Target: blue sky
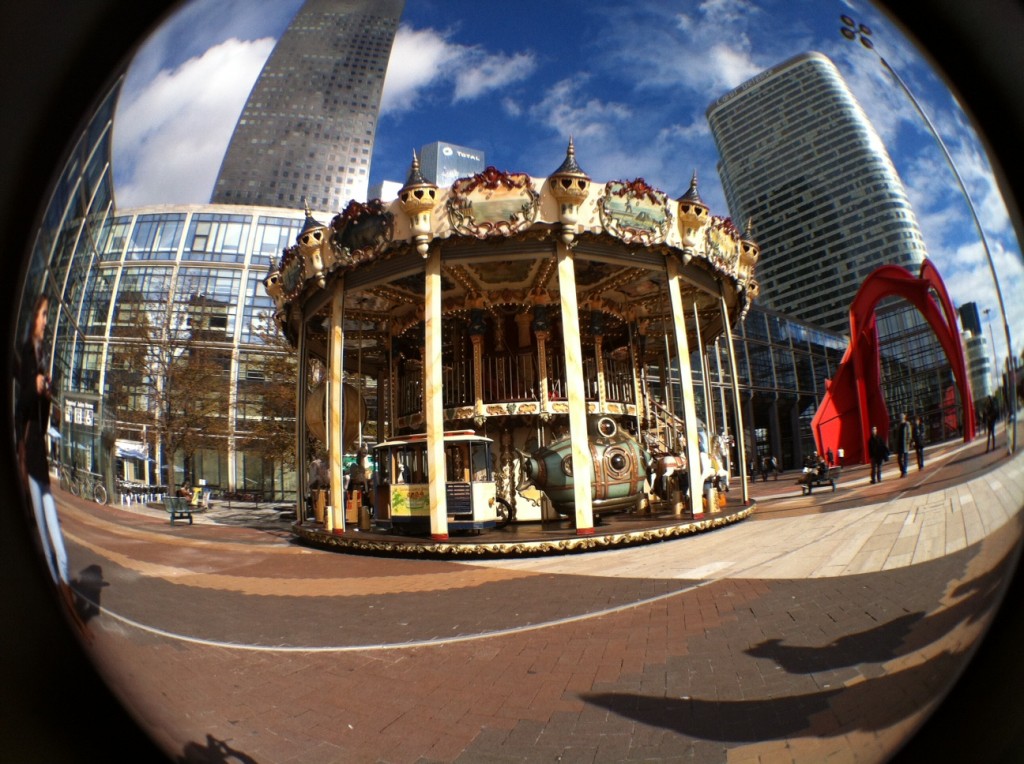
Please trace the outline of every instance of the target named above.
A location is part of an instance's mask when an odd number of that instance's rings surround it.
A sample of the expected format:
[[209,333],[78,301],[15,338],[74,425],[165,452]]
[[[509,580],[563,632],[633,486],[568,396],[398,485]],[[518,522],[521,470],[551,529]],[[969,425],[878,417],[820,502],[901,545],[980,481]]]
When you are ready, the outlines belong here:
[[[840,13],[871,26],[878,49],[914,92],[947,144],[977,210],[999,275],[1015,349],[1024,343],[1024,274],[1019,247],[983,150],[953,96],[896,28],[868,4],[829,0],[635,0],[629,3],[601,0],[520,0],[512,5],[449,0],[408,0],[389,66],[371,170],[371,182],[405,179],[413,150],[438,139],[486,151],[488,165],[545,177],[560,165],[572,134],[581,166],[597,181],[642,177],[674,198],[686,191],[694,169],[699,174],[701,195],[714,214],[728,215],[715,167],[718,156],[704,115],[708,104],[755,74],[803,51],[818,50],[833,59],[881,136],[907,188],[929,250],[956,304],[974,300],[981,310],[991,307],[996,350],[1005,354],[1005,340],[992,278],[968,209],[937,145],[909,101],[871,52],[839,36]],[[302,0],[193,0],[152,36],[132,63],[115,120],[113,161],[118,205],[206,203],[232,129],[261,66]]]

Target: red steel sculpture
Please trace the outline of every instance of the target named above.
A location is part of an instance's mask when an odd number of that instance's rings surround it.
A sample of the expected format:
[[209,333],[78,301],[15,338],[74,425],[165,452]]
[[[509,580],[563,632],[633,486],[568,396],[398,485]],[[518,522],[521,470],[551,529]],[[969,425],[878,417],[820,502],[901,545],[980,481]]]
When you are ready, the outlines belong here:
[[871,273],[856,295],[850,309],[851,342],[832,380],[827,380],[825,396],[812,420],[812,429],[819,454],[829,449],[838,454],[842,450],[844,464],[867,462],[867,443],[872,425],[881,433],[888,433],[889,417],[882,390],[875,307],[880,300],[893,295],[906,299],[925,317],[939,341],[952,368],[963,411],[963,435],[965,443],[971,441],[977,431],[968,376],[954,309],[939,273],[929,260],[924,260],[918,278],[902,267],[892,265],[882,266]]

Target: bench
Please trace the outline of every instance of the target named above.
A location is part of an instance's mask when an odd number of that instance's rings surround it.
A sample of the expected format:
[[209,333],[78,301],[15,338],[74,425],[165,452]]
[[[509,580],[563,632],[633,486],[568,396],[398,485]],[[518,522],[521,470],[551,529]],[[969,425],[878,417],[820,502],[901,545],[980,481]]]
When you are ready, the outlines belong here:
[[176,519],[182,520],[187,519],[190,525],[193,524],[193,512],[195,508],[189,503],[189,500],[183,497],[169,496],[164,496],[163,500],[165,508],[169,515],[171,525],[173,525]]
[[804,473],[798,482],[801,486],[802,494],[806,495],[810,495],[814,487],[831,486],[833,492],[834,492],[841,473],[841,467],[830,467],[825,473],[813,472]]

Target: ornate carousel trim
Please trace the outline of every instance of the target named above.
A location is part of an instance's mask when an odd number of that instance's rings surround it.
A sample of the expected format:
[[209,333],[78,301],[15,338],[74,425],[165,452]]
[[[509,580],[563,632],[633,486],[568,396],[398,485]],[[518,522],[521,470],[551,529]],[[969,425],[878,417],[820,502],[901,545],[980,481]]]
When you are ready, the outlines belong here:
[[524,231],[532,225],[536,219],[540,208],[540,194],[534,189],[532,178],[524,173],[508,173],[489,166],[483,172],[470,177],[457,180],[452,186],[447,205],[447,210],[450,224],[455,232],[481,239],[497,236],[508,236]]
[[649,245],[664,242],[672,221],[667,194],[651,187],[642,177],[631,181],[610,181],[605,185],[604,192],[597,202],[598,211],[602,225],[606,231],[627,244],[638,244]]

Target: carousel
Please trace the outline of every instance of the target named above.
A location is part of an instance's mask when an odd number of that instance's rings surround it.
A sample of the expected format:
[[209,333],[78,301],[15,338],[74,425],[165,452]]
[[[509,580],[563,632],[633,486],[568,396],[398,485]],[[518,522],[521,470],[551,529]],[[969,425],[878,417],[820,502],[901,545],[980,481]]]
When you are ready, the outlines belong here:
[[[304,228],[263,282],[276,307],[274,322],[298,353],[298,426],[299,497],[293,531],[305,542],[336,548],[466,554],[590,549],[667,538],[742,520],[753,511],[747,488],[732,330],[758,293],[754,272],[759,247],[727,218],[713,216],[698,194],[696,172],[685,195],[674,200],[641,179],[596,183],[579,167],[571,139],[563,164],[546,179],[491,168],[441,189],[423,178],[415,153],[407,181],[394,202],[352,202],[327,225],[307,211]],[[733,385],[731,406],[712,400],[706,349],[723,344]]]

